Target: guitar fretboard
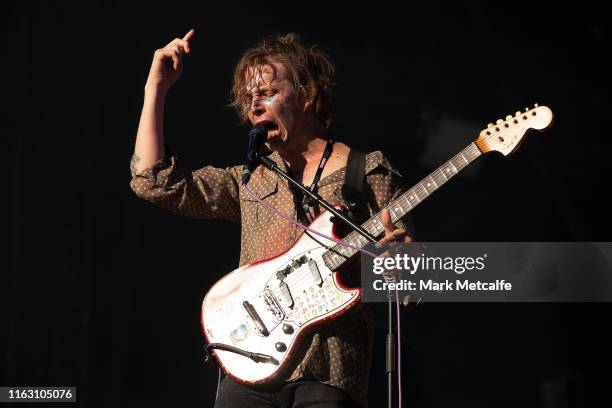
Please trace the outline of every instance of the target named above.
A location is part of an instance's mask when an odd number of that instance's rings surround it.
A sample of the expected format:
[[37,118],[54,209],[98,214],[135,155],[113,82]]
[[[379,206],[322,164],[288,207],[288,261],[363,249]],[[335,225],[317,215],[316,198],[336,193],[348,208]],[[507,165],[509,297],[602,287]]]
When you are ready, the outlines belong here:
[[[406,192],[388,204],[392,223],[396,222],[417,206],[430,195],[480,156],[483,155],[474,142],[465,148]],[[332,270],[336,270],[351,257],[356,254],[357,250],[338,244],[323,254],[323,259],[327,267]],[[384,230],[380,212],[361,225],[374,237],[383,236]],[[356,232],[351,232],[342,240],[358,248],[364,247],[368,242],[365,237]]]

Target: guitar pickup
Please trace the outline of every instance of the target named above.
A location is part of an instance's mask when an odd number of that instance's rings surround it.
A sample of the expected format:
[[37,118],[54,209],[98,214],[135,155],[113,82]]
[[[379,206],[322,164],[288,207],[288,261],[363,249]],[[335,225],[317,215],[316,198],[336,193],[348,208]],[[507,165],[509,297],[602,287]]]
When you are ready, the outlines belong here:
[[295,269],[299,268],[300,267],[305,264],[308,260],[308,257],[305,255],[303,255],[298,258],[292,260],[291,263],[292,267]]
[[280,285],[279,286],[279,302],[284,306],[290,308],[292,308],[294,303],[292,297],[291,293],[288,286],[286,282],[282,281]]
[[321,275],[317,264],[315,260],[311,259],[308,263],[309,270],[313,281],[316,285],[321,286],[323,282],[322,276]]
[[278,280],[282,281],[291,273],[293,269],[291,266],[288,266],[276,272],[276,276]]

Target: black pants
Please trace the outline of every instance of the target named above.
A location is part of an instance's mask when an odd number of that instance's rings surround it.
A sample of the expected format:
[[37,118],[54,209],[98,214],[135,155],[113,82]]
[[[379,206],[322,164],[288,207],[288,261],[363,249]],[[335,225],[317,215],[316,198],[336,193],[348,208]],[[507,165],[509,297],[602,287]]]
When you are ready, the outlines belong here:
[[215,408],[305,408],[358,408],[359,406],[343,391],[309,378],[265,391],[240,384],[226,377],[222,380]]

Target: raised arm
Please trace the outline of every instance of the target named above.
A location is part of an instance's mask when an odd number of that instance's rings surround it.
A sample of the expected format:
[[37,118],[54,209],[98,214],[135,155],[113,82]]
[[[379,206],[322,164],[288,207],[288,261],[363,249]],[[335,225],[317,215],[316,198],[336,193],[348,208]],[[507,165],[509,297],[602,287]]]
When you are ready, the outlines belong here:
[[168,91],[181,75],[183,66],[182,61],[183,55],[191,52],[189,42],[195,32],[192,28],[182,39],[176,38],[163,48],[156,50],[145,86],[144,93],[144,101],[137,133],[134,154],[132,161],[133,171],[139,172],[149,167],[159,160],[164,156],[163,121],[165,100]]
[[175,155],[165,149],[163,130],[164,106],[167,93],[180,76],[183,68],[183,55],[191,53],[190,40],[194,34],[193,28],[182,38],[176,38],[163,48],[156,50],[145,86],[144,101],[136,138],[135,149],[130,165],[132,176],[130,186],[138,196],[161,207],[185,216],[200,218],[221,218],[236,221],[240,220],[239,192],[237,181],[240,170],[236,168],[221,169],[209,166],[193,171],[181,167]]

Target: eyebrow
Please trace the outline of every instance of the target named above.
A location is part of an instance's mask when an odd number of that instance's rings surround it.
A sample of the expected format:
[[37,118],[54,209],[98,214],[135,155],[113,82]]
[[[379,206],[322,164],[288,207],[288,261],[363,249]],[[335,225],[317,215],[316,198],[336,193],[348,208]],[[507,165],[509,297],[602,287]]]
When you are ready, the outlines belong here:
[[260,77],[256,79],[255,76],[252,76],[249,81],[245,81],[245,88],[250,88],[249,85],[251,83],[255,83],[255,87],[258,87],[262,89],[267,88],[273,87],[272,83],[275,82],[279,83],[286,79],[282,76],[280,75],[276,75],[269,81],[271,82],[267,82],[261,77]]
[[271,85],[266,85],[260,86],[258,85],[254,87],[245,86],[245,91],[246,93],[250,93],[250,90],[257,88],[261,91],[275,90],[275,87]]

